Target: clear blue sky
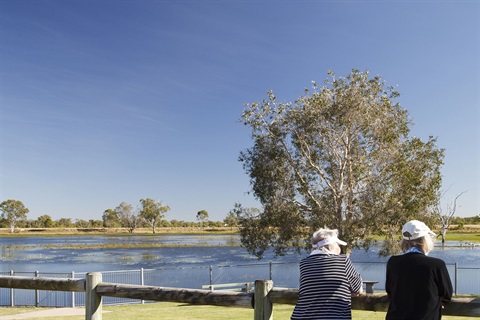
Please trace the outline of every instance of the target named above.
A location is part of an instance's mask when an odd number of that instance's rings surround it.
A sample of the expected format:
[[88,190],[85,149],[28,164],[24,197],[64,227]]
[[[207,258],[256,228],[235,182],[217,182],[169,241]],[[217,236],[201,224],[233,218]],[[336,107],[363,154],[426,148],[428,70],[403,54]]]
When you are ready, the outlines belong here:
[[0,0],[0,200],[19,199],[30,209],[29,219],[47,214],[54,218],[101,219],[103,212],[124,202],[137,206],[141,198],[152,198],[170,206],[166,219],[193,220],[198,210],[207,210],[211,220],[222,220],[237,201],[249,207],[259,207],[249,192],[249,179],[238,160],[239,152],[252,145],[248,130],[239,121],[245,103],[261,100],[271,88],[282,101],[294,101],[313,80],[322,83],[330,69],[338,75],[346,75],[354,68],[380,76],[401,93],[399,101],[413,119],[412,135],[427,139],[429,135],[438,137],[438,146],[446,149],[444,172],[445,207],[460,192],[468,190],[459,200],[458,217],[479,215],[480,92],[480,1],[280,1],[84,0]]

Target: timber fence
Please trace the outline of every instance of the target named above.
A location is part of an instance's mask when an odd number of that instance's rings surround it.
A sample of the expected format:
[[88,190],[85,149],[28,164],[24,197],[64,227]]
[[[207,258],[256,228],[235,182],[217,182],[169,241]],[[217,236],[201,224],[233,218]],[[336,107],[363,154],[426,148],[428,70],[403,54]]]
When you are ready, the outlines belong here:
[[[33,290],[47,290],[77,292],[86,292],[85,320],[102,320],[102,299],[107,296],[121,298],[155,301],[186,303],[194,305],[207,305],[249,308],[254,308],[254,320],[260,320],[273,319],[273,304],[296,304],[298,297],[298,289],[282,288],[274,288],[272,280],[256,280],[253,292],[214,291],[208,290],[135,285],[103,282],[101,273],[87,273],[86,279],[0,276],[0,287]],[[480,317],[480,298],[454,298],[444,309],[443,314],[448,315],[474,317]],[[352,309],[375,311],[385,311],[388,307],[388,297],[384,294],[363,294],[352,298]]]

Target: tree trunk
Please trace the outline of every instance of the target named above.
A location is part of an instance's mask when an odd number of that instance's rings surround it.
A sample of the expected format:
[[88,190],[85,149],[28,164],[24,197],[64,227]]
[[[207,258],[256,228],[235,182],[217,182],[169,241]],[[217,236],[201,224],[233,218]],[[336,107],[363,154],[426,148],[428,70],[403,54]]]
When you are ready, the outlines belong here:
[[442,227],[441,231],[442,239],[442,244],[445,243],[445,238],[447,230],[447,229],[446,227]]

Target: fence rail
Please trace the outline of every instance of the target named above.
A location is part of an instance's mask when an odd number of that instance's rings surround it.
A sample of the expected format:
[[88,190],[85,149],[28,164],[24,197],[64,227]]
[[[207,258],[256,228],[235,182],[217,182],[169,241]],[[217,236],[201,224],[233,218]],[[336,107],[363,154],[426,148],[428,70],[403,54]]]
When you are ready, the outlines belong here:
[[[296,304],[298,297],[298,289],[280,288],[273,288],[273,280],[255,280],[255,292],[234,292],[179,288],[133,285],[102,282],[102,273],[88,273],[85,279],[20,277],[8,276],[0,276],[0,287],[9,288],[40,290],[73,291],[85,291],[86,299],[85,320],[102,320],[102,297],[107,296],[143,300],[177,302],[199,305],[208,305],[249,308],[254,307],[254,320],[273,319],[273,303]],[[480,317],[480,298],[454,298],[444,309],[443,314],[447,315]],[[375,311],[385,311],[388,306],[388,299],[385,294],[379,295],[363,294],[352,298],[352,309]]]
[[98,295],[142,300],[187,303],[197,305],[209,305],[234,307],[251,308],[253,293],[245,293],[233,291],[215,291],[200,289],[191,289],[166,287],[144,286],[106,283],[99,283],[96,287],[95,291]]
[[33,278],[29,277],[16,276],[10,277],[0,276],[0,287],[9,288],[41,290],[65,291],[76,292],[85,292],[85,280],[81,279],[61,278],[41,278],[37,277]]

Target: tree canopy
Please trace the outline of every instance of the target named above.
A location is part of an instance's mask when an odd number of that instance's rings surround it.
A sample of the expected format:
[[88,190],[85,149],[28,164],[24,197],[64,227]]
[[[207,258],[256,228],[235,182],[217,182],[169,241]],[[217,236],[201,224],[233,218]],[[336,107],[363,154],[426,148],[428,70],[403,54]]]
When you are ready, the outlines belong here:
[[252,254],[262,257],[266,249],[273,247],[278,255],[284,254],[288,248],[310,248],[309,240],[313,231],[324,226],[338,229],[340,238],[349,243],[347,250],[361,243],[367,247],[373,233],[385,236],[386,240],[382,254],[386,255],[396,250],[395,244],[402,225],[409,219],[426,217],[431,206],[435,203],[441,183],[440,169],[443,162],[443,149],[437,148],[435,138],[429,137],[427,141],[409,135],[412,123],[407,113],[396,100],[400,95],[391,87],[386,87],[385,82],[378,76],[370,78],[369,73],[353,70],[348,76],[337,78],[332,71],[322,87],[313,82],[313,87],[293,103],[279,102],[272,91],[268,92],[268,98],[262,101],[247,104],[242,116],[243,123],[250,128],[253,146],[241,152],[239,159],[250,178],[253,193],[263,206],[260,214],[252,214],[252,210],[240,215],[242,242]]
[[55,226],[55,222],[53,220],[50,215],[42,215],[37,218],[38,226],[44,228],[50,228]]
[[103,214],[102,217],[102,223],[103,227],[117,227],[121,225],[121,224],[117,211],[113,209],[106,209]]
[[13,233],[16,226],[18,222],[26,219],[29,209],[25,207],[23,203],[17,200],[10,199],[0,203],[1,218],[5,220],[10,227],[10,232]]
[[153,233],[156,233],[156,228],[160,222],[165,216],[165,213],[169,211],[170,207],[166,205],[163,205],[161,201],[156,201],[149,198],[139,200],[142,206],[140,213],[140,217],[144,219],[152,228]]
[[199,222],[200,222],[201,226],[202,230],[203,229],[205,221],[207,221],[209,216],[208,212],[205,210],[201,210],[197,212],[196,217]]
[[116,212],[119,219],[122,227],[127,228],[130,233],[133,233],[134,231],[138,226],[141,220],[138,214],[134,210],[132,205],[125,202],[121,202],[120,205],[115,208],[115,212]]
[[241,204],[237,203],[235,203],[234,208],[230,210],[226,217],[225,217],[223,221],[225,225],[231,227],[233,230],[233,227],[237,227],[238,225],[239,216],[238,215],[238,209],[242,210],[241,209]]

